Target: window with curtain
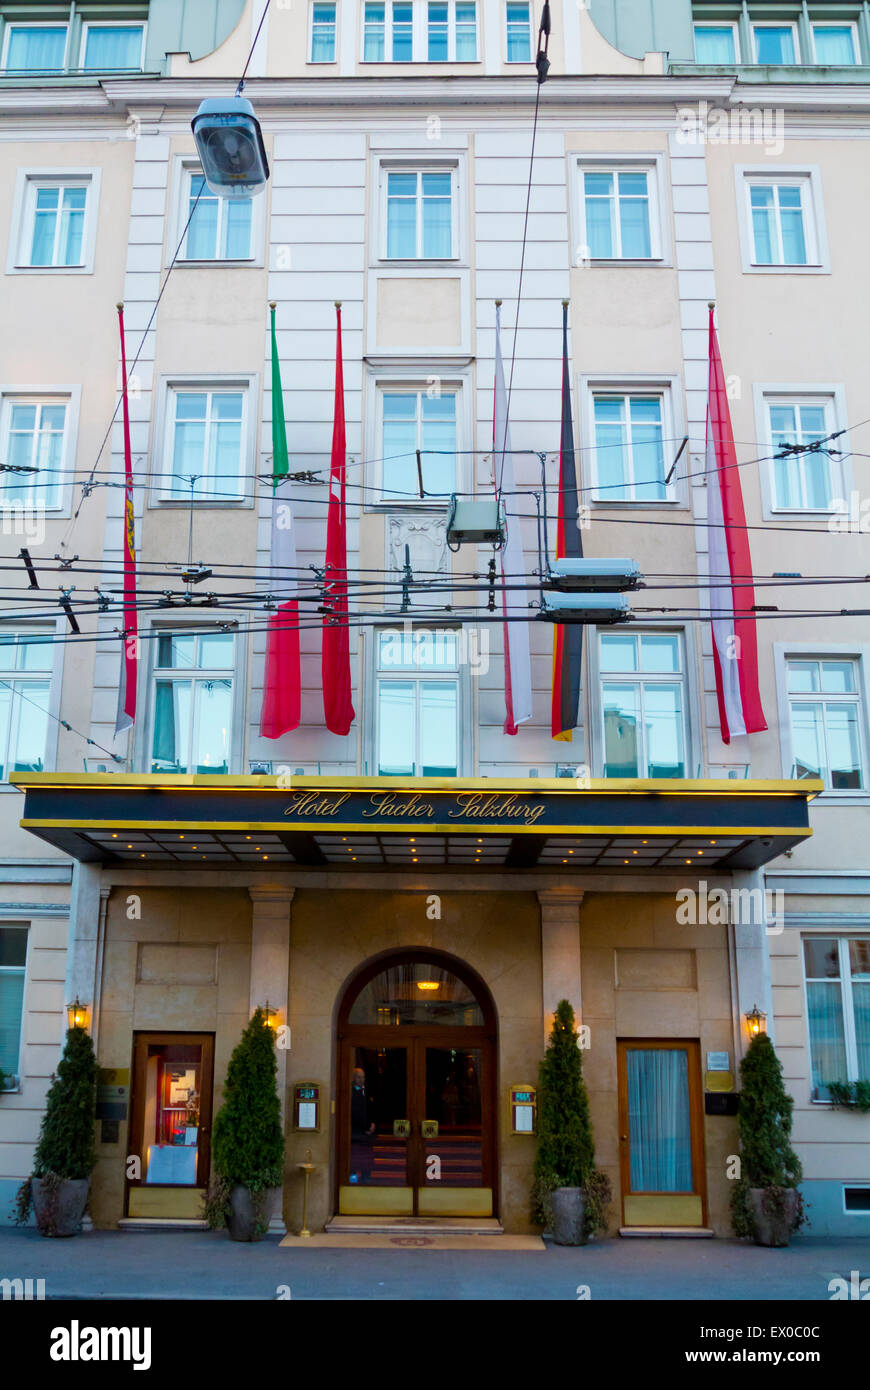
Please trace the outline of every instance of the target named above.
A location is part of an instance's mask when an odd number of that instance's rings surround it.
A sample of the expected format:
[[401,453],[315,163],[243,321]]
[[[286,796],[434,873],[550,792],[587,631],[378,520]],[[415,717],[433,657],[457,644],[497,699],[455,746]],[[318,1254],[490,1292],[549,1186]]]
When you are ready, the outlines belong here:
[[185,241],[184,258],[188,260],[250,260],[252,253],[252,224],[253,206],[252,199],[224,199],[212,193],[199,170],[186,170],[184,175],[187,189],[184,218],[191,218]]
[[234,501],[240,499],[244,488],[247,392],[239,389],[212,389],[188,390],[178,387],[169,390],[167,458],[165,469],[164,498],[175,500],[214,501]]
[[864,737],[862,728],[864,716],[859,688],[859,666],[856,660],[795,658],[787,660],[787,677],[793,759],[796,777],[821,777],[829,789],[862,790],[866,784],[863,749]]
[[679,1048],[632,1048],[626,1052],[629,1133],[630,1137],[630,1186],[633,1193],[691,1192],[693,1188],[691,1141],[691,1120],[687,1052]]
[[830,1099],[829,1085],[834,1082],[870,1081],[870,937],[811,936],[804,938],[804,965],[806,985],[813,1096],[820,1100]]
[[617,394],[608,392],[593,394],[592,404],[595,440],[594,468],[597,500],[609,503],[666,501],[672,494],[666,481],[664,445],[665,406],[663,394]]
[[140,24],[95,24],[89,23],[84,26],[81,67],[86,71],[117,72],[142,70],[144,26]]
[[40,180],[32,178],[27,180],[27,200],[25,216],[24,253],[24,264],[33,267],[56,268],[79,266],[84,263],[84,233],[90,182],[82,180],[67,183],[61,180]]
[[233,702],[234,636],[226,633],[188,634],[178,630],[159,634],[157,638],[153,687],[153,725],[151,771],[173,773],[226,773],[230,767]]
[[584,170],[583,187],[585,238],[590,259],[650,259],[653,255],[650,171],[629,169],[611,170]]
[[386,259],[447,259],[453,256],[453,219],[454,215],[453,170],[432,168],[417,170],[391,170],[386,172]]
[[605,777],[646,778],[683,778],[686,774],[686,704],[683,644],[679,633],[631,633],[621,632],[599,632],[600,697]]
[[412,635],[385,629],[378,634],[376,682],[377,688],[377,725],[376,736],[378,776],[456,776],[459,764],[459,670],[457,633],[450,629],[415,629]]
[[699,64],[712,65],[734,65],[737,61],[737,43],[735,26],[728,24],[719,25],[703,24],[695,24],[694,31],[695,59]]
[[0,1069],[6,1077],[4,1089],[11,1089],[16,1083],[19,1075],[21,1034],[25,981],[28,928],[12,926],[0,926]]
[[0,458],[11,466],[34,471],[23,473],[0,473],[0,503],[7,507],[16,507],[56,509],[61,505],[64,481],[65,446],[70,400],[58,397],[34,398],[8,395],[0,403]]
[[4,67],[7,72],[45,74],[59,73],[64,70],[66,55],[68,26],[45,24],[12,24],[7,25]]
[[859,60],[857,52],[855,28],[850,24],[813,24],[812,28],[815,62],[820,65],[843,66],[855,65]]
[[313,3],[311,11],[311,51],[310,62],[333,63],[336,57],[336,3]]
[[530,62],[532,58],[532,31],[531,8],[529,3],[516,3],[512,0],[508,0],[506,7],[506,54],[507,62]]
[[364,8],[363,62],[411,62],[413,58],[413,3],[402,3],[398,0],[366,0]]
[[475,0],[429,0],[427,8],[427,57],[429,62],[468,61],[477,61],[477,25]]
[[447,500],[456,489],[457,469],[457,391],[442,388],[436,395],[428,389],[384,389],[381,393],[382,428],[381,434],[382,486],[383,501],[394,502],[420,500],[417,454],[419,448],[424,491],[434,499]]
[[48,730],[53,648],[51,634],[0,629],[0,781],[7,781],[13,772],[44,772]]
[[799,60],[796,30],[793,25],[755,24],[753,30],[755,49],[755,60],[758,64],[773,65],[795,65]]
[[[771,462],[774,507],[792,510],[830,510],[833,504],[835,463],[827,449],[815,452],[776,457]],[[767,405],[771,444],[774,455],[781,455],[784,446],[810,446],[826,438],[833,430],[833,401],[829,399],[805,401],[768,398]]]
[[814,264],[816,260],[810,181],[805,178],[774,181],[754,179],[747,180],[747,185],[753,241],[753,262],[759,265],[801,265]]

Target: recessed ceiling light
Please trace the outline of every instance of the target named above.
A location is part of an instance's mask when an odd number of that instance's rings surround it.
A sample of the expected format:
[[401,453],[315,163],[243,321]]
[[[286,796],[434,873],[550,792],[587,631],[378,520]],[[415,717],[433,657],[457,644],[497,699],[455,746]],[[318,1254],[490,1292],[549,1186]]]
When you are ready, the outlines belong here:
[[111,837],[114,838],[118,838],[118,837],[117,833],[113,832]]

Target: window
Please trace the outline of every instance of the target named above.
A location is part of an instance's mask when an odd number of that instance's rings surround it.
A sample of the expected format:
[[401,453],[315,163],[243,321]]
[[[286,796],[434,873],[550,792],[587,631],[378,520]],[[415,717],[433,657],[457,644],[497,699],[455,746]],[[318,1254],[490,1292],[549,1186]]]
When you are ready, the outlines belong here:
[[62,505],[69,407],[68,399],[9,396],[3,398],[0,414],[0,456],[9,468],[27,470],[20,473],[6,471],[0,477],[0,500],[4,506],[19,506],[27,508],[56,509]]
[[[831,511],[834,495],[834,461],[826,448],[819,451],[775,458],[772,463],[773,493],[773,507],[777,509]],[[780,454],[784,446],[808,447],[826,438],[834,429],[831,419],[833,404],[830,400],[803,401],[767,398],[768,423],[773,454]]]
[[662,393],[615,394],[602,392],[593,394],[592,404],[595,446],[594,461],[596,500],[609,503],[672,500],[673,494],[665,480],[664,435],[665,403]]
[[786,178],[774,181],[751,178],[747,182],[752,232],[753,260],[756,265],[805,265],[818,263],[813,226],[810,185],[808,178]]
[[695,59],[699,64],[714,65],[734,65],[738,60],[738,43],[736,26],[729,24],[694,24]]
[[390,171],[386,173],[386,243],[385,254],[387,259],[445,259],[453,257],[453,171],[432,169],[409,171]]
[[382,417],[381,444],[383,501],[394,502],[420,500],[417,455],[419,449],[424,491],[435,502],[439,497],[445,501],[456,488],[457,466],[457,391],[443,390],[435,396],[426,389],[382,389],[380,398]]
[[310,61],[314,63],[333,63],[336,58],[336,3],[314,3],[311,8],[311,38]]
[[186,238],[184,255],[187,260],[244,260],[252,258],[252,199],[230,199],[218,197],[211,192],[199,169],[183,171],[187,189],[185,220],[191,219]]
[[645,170],[622,169],[618,170],[585,170],[583,176],[583,199],[585,226],[585,241],[590,259],[650,259],[653,255],[651,203],[651,174]]
[[850,66],[858,63],[856,33],[854,25],[848,24],[812,24],[812,34],[815,63],[836,66]]
[[83,32],[81,66],[86,71],[110,72],[137,71],[142,71],[143,55],[144,29],[143,24],[118,23],[114,24],[85,24]]
[[397,0],[366,0],[364,7],[364,31],[363,62],[411,62],[413,58],[413,3],[401,3]]
[[378,633],[377,658],[377,754],[378,776],[455,776],[458,770],[459,744],[459,654],[457,632],[451,629],[416,629],[412,631],[383,630]]
[[233,701],[234,636],[225,633],[191,634],[175,631],[158,634],[155,664],[151,771],[173,773],[226,773],[230,765]]
[[24,993],[27,944],[27,928],[21,927],[1,926],[0,931],[0,1068],[6,1079],[3,1089],[12,1089],[13,1079],[18,1077],[20,1062],[20,1048]]
[[755,48],[755,61],[760,64],[773,65],[795,65],[798,61],[798,51],[796,30],[792,24],[783,25],[758,23],[753,25],[753,32]]
[[530,62],[532,58],[532,24],[529,3],[513,3],[513,0],[508,0],[506,7],[506,52],[507,62]]
[[66,181],[59,179],[45,179],[29,178],[27,184],[21,264],[34,268],[81,267],[85,260],[85,227],[89,186],[86,180]]
[[680,778],[686,776],[686,741],[683,644],[677,633],[599,633],[599,653],[605,777]]
[[7,24],[3,68],[9,73],[32,73],[45,74],[64,72],[66,59],[68,26],[64,24],[52,25],[39,23],[35,24]]
[[45,770],[53,648],[51,636],[0,630],[0,781],[7,781],[13,772],[36,772]]
[[164,479],[164,498],[170,500],[226,502],[241,500],[244,488],[248,410],[247,391],[239,388],[189,389],[179,386],[170,388],[167,411],[168,425]]
[[870,937],[831,937],[813,936],[804,938],[804,956],[813,1092],[814,1099],[830,1099],[830,1082],[870,1081]]
[[796,777],[821,777],[830,790],[861,790],[866,786],[862,750],[862,704],[859,690],[858,661],[839,659],[806,659],[802,657],[787,660],[787,680],[793,761]]
[[428,0],[428,37],[427,56],[429,62],[472,62],[477,60],[477,25],[475,0]]

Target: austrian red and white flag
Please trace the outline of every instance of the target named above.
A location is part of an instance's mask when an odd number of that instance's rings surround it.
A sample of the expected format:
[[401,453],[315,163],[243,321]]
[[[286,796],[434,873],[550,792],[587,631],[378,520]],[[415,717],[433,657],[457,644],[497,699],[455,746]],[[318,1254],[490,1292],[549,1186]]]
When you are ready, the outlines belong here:
[[506,716],[503,728],[507,735],[517,735],[518,725],[532,718],[532,695],[528,596],[522,587],[526,573],[519,517],[511,514],[519,511],[515,487],[500,335],[502,310],[496,304],[496,319],[493,442],[494,477],[496,496],[505,498],[507,531],[505,544],[500,552],[504,625],[505,700]]
[[723,367],[711,307],[709,318],[709,376],[706,451],[708,506],[708,544],[714,664],[722,740],[728,745],[732,738],[767,729],[758,686],[758,661],[752,564]]
[[346,437],[341,332],[341,307],[337,303],[337,336],[334,415],[327,523],[322,660],[323,697],[326,727],[334,734],[348,735],[355,714],[352,699],[349,645],[349,622],[347,568],[346,473]]

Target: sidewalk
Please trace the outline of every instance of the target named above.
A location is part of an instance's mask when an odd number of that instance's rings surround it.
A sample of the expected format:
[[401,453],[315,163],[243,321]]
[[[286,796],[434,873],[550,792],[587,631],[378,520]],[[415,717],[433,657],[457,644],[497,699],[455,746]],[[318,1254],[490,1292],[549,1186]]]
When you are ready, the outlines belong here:
[[550,1246],[543,1254],[523,1251],[361,1250],[283,1247],[276,1236],[254,1245],[232,1243],[223,1232],[92,1232],[68,1240],[44,1239],[33,1229],[0,1228],[0,1279],[44,1279],[46,1299],[274,1299],[290,1295],[293,1300],[577,1300],[579,1286],[587,1286],[592,1300],[829,1300],[831,1278],[870,1277],[870,1237],[837,1241],[804,1237],[785,1250],[768,1250],[731,1240],[605,1240],[577,1250]]

